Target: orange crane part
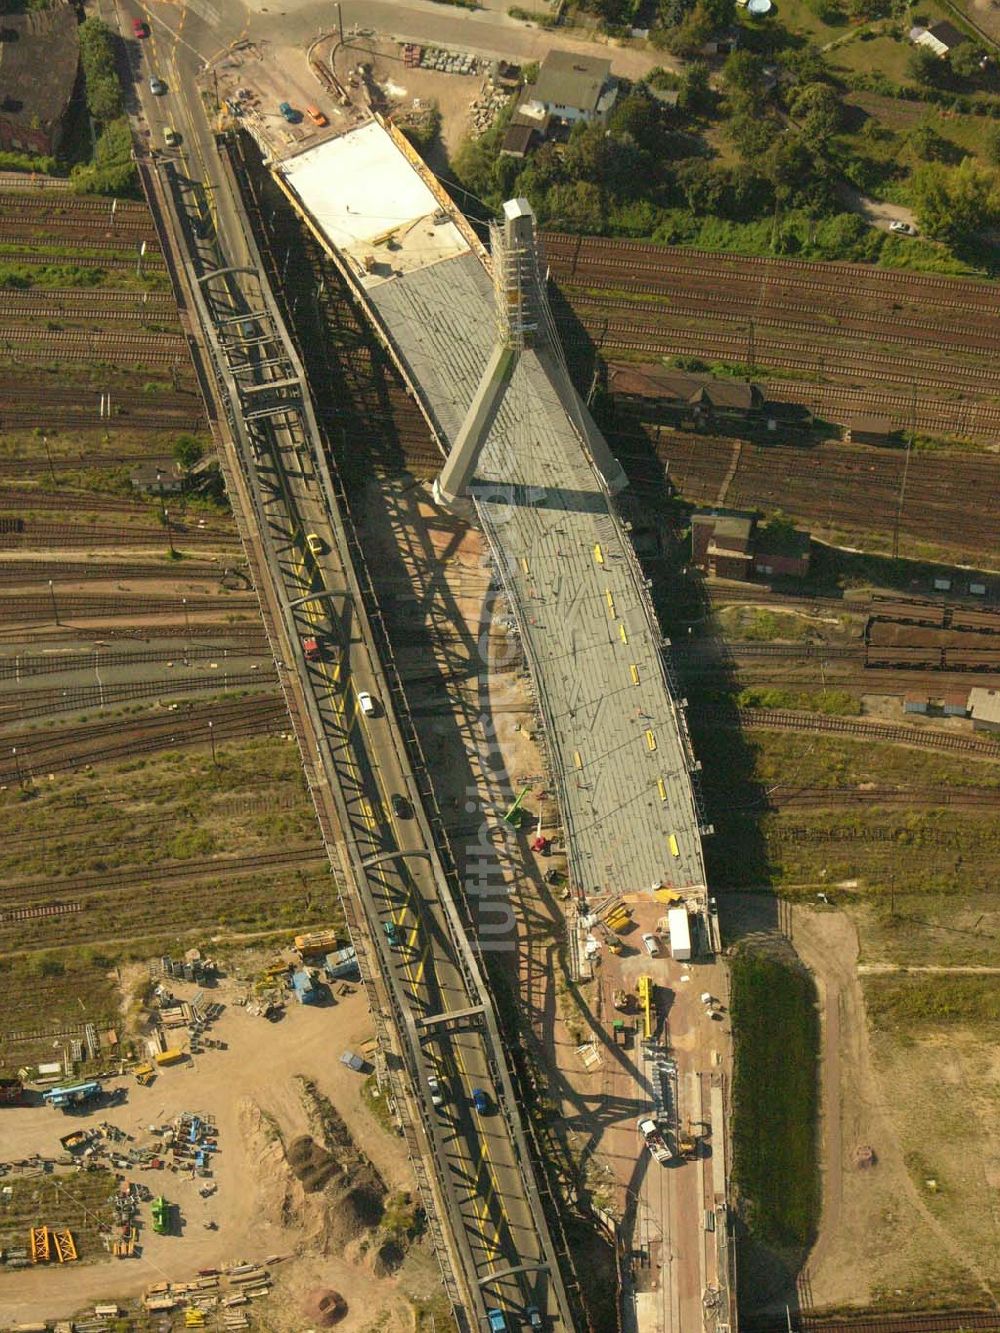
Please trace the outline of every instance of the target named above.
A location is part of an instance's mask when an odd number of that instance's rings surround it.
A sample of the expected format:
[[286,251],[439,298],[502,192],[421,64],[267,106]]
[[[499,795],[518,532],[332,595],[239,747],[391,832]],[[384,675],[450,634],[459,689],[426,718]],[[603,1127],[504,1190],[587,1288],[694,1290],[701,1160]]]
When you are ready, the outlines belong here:
[[51,1233],[55,1248],[57,1258],[60,1263],[72,1262],[78,1259],[78,1253],[70,1229],[53,1229]]
[[32,1263],[48,1263],[51,1258],[49,1232],[47,1225],[30,1229],[30,1244]]

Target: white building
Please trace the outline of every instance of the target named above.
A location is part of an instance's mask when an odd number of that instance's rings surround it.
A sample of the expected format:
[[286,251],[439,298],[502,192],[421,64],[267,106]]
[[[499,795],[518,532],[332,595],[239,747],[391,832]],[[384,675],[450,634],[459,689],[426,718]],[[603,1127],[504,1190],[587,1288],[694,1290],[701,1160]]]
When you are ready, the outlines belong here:
[[945,21],[937,23],[928,28],[916,26],[909,31],[909,38],[914,44],[927,47],[940,57],[946,57],[949,53],[966,40],[965,36],[951,24]]
[[550,116],[571,125],[580,120],[605,122],[617,96],[617,83],[611,76],[611,61],[552,49],[542,62],[536,82],[525,89],[524,97],[518,109],[521,116],[543,126]]

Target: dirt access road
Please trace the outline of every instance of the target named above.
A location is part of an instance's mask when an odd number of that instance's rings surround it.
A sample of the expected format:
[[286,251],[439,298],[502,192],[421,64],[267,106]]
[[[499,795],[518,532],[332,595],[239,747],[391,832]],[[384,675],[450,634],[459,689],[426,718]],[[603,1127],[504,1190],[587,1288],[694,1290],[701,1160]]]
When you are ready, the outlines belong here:
[[[296,1299],[315,1285],[331,1285],[345,1295],[350,1311],[339,1327],[348,1330],[364,1328],[374,1307],[396,1312],[401,1305],[397,1279],[375,1277],[362,1255],[353,1256],[344,1246],[327,1255],[325,1239],[317,1230],[317,1206],[303,1207],[270,1126],[277,1128],[285,1142],[311,1129],[297,1090],[296,1075],[312,1080],[343,1117],[354,1140],[373,1163],[390,1191],[414,1188],[402,1141],[386,1132],[373,1117],[361,1097],[363,1078],[339,1062],[342,1049],[359,1047],[373,1032],[362,989],[327,1007],[291,1006],[280,1023],[272,1024],[233,1004],[237,989],[223,984],[210,997],[228,1005],[212,1032],[229,1044],[226,1051],[210,1051],[163,1071],[150,1088],[139,1088],[131,1078],[121,1080],[130,1095],[126,1105],[68,1117],[46,1107],[13,1109],[3,1114],[3,1157],[12,1161],[34,1153],[57,1156],[59,1135],[104,1119],[147,1143],[149,1125],[165,1123],[185,1109],[214,1116],[218,1130],[219,1152],[213,1177],[218,1189],[210,1199],[200,1198],[197,1181],[168,1171],[136,1171],[130,1176],[178,1206],[182,1224],[177,1235],[155,1236],[149,1226],[149,1204],[142,1206],[141,1257],[131,1261],[107,1260],[104,1255],[72,1266],[0,1274],[0,1325],[68,1316],[90,1301],[133,1297],[154,1282],[189,1280],[198,1269],[280,1254],[290,1258],[274,1270],[280,1292],[283,1281]],[[171,990],[187,999],[195,988],[174,982]],[[218,1231],[204,1230],[205,1220],[215,1220]]]

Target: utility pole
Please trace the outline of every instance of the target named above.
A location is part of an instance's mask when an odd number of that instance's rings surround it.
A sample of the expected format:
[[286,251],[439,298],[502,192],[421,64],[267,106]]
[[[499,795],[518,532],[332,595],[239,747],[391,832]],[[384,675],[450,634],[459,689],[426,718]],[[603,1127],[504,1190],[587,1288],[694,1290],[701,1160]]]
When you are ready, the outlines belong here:
[[213,722],[209,719],[208,724],[209,735],[211,744],[213,765],[217,766],[217,759],[215,743]]
[[56,626],[60,625],[58,614],[57,605],[54,592],[54,584],[52,579],[48,579],[48,584],[52,603],[54,622]]
[[52,483],[55,484],[56,480],[52,458],[47,439],[47,435],[43,432],[42,437]]

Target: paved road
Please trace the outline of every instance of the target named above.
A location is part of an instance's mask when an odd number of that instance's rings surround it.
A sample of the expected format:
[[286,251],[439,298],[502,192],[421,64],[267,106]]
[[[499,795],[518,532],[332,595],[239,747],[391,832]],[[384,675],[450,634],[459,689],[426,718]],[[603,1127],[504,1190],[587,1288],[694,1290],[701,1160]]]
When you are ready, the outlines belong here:
[[[253,427],[255,489],[273,572],[287,606],[293,606],[297,640],[315,636],[321,648],[318,661],[297,663],[316,705],[333,772],[346,806],[346,833],[368,865],[366,879],[385,938],[381,942],[410,1023],[426,1032],[416,1057],[420,1083],[415,1098],[429,1108],[428,1077],[439,1078],[444,1105],[430,1113],[431,1133],[444,1162],[448,1215],[466,1247],[472,1289],[481,1284],[483,1293],[469,1302],[474,1311],[480,1300],[518,1312],[535,1303],[565,1328],[565,1308],[537,1200],[532,1199],[531,1171],[511,1125],[517,1113],[497,1062],[503,1058],[479,1020],[474,1024],[428,1022],[436,1016],[467,1010],[477,998],[455,938],[436,865],[427,859],[428,831],[415,814],[421,798],[386,709],[380,669],[366,640],[330,510],[331,490],[301,429],[278,417]],[[189,214],[198,230],[206,230],[206,211],[213,217],[227,262],[245,266],[252,262],[237,202],[230,192],[193,85],[198,60],[184,39],[164,48],[162,33],[150,38],[151,56],[170,81],[170,99],[155,99],[143,90],[142,104],[152,144],[161,144],[166,120],[183,135],[181,148],[166,154],[183,178],[210,182],[210,204],[204,208],[195,189],[183,183]],[[243,361],[253,384],[263,384],[286,371],[268,368],[278,346],[264,311],[268,301],[251,276],[212,280],[203,287],[212,315],[224,327],[230,365]],[[221,262],[203,241],[198,259],[202,271]],[[473,1089],[484,1091],[488,1108],[484,1115],[473,1109]],[[363,711],[359,701],[365,693],[375,698],[374,712]],[[122,9],[121,29],[130,30],[132,12]],[[320,538],[318,554],[306,537]]]

